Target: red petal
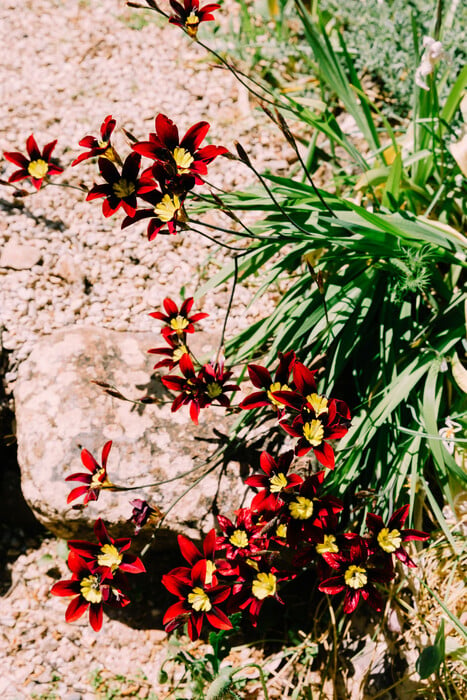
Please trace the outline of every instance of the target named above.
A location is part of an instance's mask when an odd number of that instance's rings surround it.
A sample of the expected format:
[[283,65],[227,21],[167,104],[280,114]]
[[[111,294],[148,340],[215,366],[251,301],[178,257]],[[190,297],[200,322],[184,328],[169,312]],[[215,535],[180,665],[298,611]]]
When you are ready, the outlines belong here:
[[65,614],[65,618],[66,622],[71,622],[76,620],[81,617],[88,607],[89,603],[84,600],[81,596],[77,596],[74,600],[71,601],[67,609]]
[[247,367],[250,378],[254,386],[258,388],[268,389],[272,383],[272,379],[269,371],[265,368],[258,365],[251,364]]
[[187,132],[179,145],[192,153],[197,150],[199,145],[204,139],[210,127],[209,122],[202,121],[192,126]]
[[81,486],[74,489],[70,492],[67,498],[67,503],[69,503],[88,491],[89,486],[87,485],[85,486]]
[[356,608],[360,599],[360,590],[347,589],[344,601],[344,612],[348,614],[352,613]]
[[155,126],[157,135],[161,142],[165,146],[170,150],[173,151],[175,147],[179,145],[179,137],[178,130],[173,121],[163,114],[158,114],[155,120]]
[[315,456],[320,463],[324,466],[330,469],[334,469],[335,465],[334,451],[328,443],[324,442],[319,446],[313,448]]
[[99,469],[99,465],[95,459],[89,451],[84,448],[81,452],[81,460],[83,464],[89,471],[93,472]]
[[80,591],[80,585],[79,581],[73,580],[69,580],[65,581],[59,581],[53,585],[50,591],[51,594],[62,597],[68,597],[77,595]]
[[96,632],[100,630],[102,626],[103,620],[103,609],[102,604],[91,604],[89,611],[89,620],[92,628]]
[[177,539],[179,546],[182,555],[188,563],[192,566],[198,561],[203,558],[201,553],[191,540],[186,537],[180,534]]
[[231,629],[233,626],[228,617],[220,610],[216,608],[212,608],[211,611],[207,612],[206,615],[207,619],[212,626],[218,629]]

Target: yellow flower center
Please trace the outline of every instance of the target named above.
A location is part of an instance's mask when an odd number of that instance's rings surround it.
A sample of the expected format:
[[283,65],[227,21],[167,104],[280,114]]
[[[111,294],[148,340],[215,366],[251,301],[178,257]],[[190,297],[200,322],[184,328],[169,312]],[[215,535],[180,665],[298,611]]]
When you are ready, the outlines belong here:
[[172,197],[167,194],[163,196],[161,201],[154,209],[156,216],[163,222],[168,222],[175,218],[176,215],[181,206],[179,198],[175,195]]
[[195,37],[197,33],[199,22],[199,18],[196,13],[192,11],[185,21],[185,25],[188,33],[191,37]]
[[336,543],[336,536],[332,535],[324,535],[324,541],[321,543],[316,545],[316,550],[318,554],[333,553],[338,553],[339,549]]
[[217,397],[222,394],[222,388],[217,382],[213,382],[207,385],[207,392],[209,397],[213,399]]
[[97,560],[99,566],[106,566],[111,568],[112,572],[118,569],[123,557],[115,546],[110,544],[106,544],[101,547],[102,553],[98,555]]
[[260,600],[263,600],[268,597],[275,595],[277,586],[276,583],[277,581],[276,576],[270,573],[260,572],[252,583],[252,592],[255,597]]
[[323,439],[324,435],[324,429],[321,421],[315,419],[311,421],[304,424],[303,429],[303,435],[310,444],[315,447],[320,445]]
[[122,199],[131,195],[134,193],[136,188],[134,183],[129,181],[124,178],[120,178],[117,182],[113,183],[112,188],[116,196]]
[[30,162],[27,169],[29,173],[33,178],[38,179],[42,179],[47,174],[48,170],[48,164],[42,159],[38,159]]
[[236,529],[229,539],[229,542],[234,546],[238,548],[244,548],[248,547],[249,542],[247,534],[244,530]]
[[272,396],[272,392],[283,391],[290,391],[290,388],[286,385],[281,385],[280,382],[275,382],[270,385],[267,395],[271,403],[276,406],[280,406],[284,405],[282,402]]
[[269,479],[270,489],[270,493],[275,493],[279,492],[287,486],[287,479],[283,473],[278,474],[273,476]]
[[277,537],[285,539],[287,535],[287,525],[283,523],[277,526],[276,531],[276,535]]
[[188,602],[196,612],[200,611],[205,612],[211,611],[212,605],[207,594],[203,589],[199,587],[195,587],[192,592],[188,594]]
[[316,393],[312,393],[306,397],[307,401],[311,406],[317,416],[322,413],[328,413],[328,400],[327,398]]
[[214,562],[211,560],[206,560],[206,564],[205,585],[211,585],[213,580],[213,576],[216,571],[216,567]]
[[313,512],[313,502],[309,499],[302,496],[298,496],[297,499],[289,504],[289,508],[291,515],[294,519],[304,520],[308,519],[312,516]]
[[178,169],[181,174],[188,173],[190,165],[193,163],[194,159],[191,153],[185,149],[180,147],[176,147],[173,152],[173,156]]
[[175,362],[179,362],[182,356],[188,352],[187,348],[183,345],[180,346],[180,347],[174,350],[173,355],[173,359]]
[[80,585],[80,591],[85,600],[91,603],[100,603],[102,600],[102,593],[100,589],[100,585],[98,577],[96,575],[92,575],[81,580]]
[[391,531],[387,528],[382,528],[377,536],[377,540],[380,546],[384,551],[388,553],[392,553],[396,551],[401,545],[402,540],[400,532],[396,529],[391,530]]
[[359,589],[364,587],[367,583],[368,578],[367,576],[366,569],[362,567],[354,565],[352,565],[347,568],[344,575],[344,578],[346,585],[354,589]]
[[101,479],[102,475],[105,473],[105,469],[101,466],[92,476],[91,482],[89,488],[98,488],[102,487],[103,483]]
[[183,330],[188,327],[189,323],[188,319],[180,315],[175,316],[177,317],[171,319],[170,321],[170,325],[172,329],[178,332]]

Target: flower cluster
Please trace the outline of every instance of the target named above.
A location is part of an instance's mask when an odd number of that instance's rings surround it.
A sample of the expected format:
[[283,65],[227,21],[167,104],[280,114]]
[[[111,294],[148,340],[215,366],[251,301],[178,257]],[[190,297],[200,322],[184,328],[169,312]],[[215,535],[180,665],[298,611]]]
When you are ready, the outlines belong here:
[[168,591],[178,596],[179,601],[169,608],[164,618],[167,632],[187,623],[188,633],[193,640],[200,635],[203,621],[218,629],[228,629],[228,615],[241,611],[248,615],[250,623],[255,627],[263,603],[270,598],[282,603],[279,592],[282,583],[294,579],[304,571],[315,568],[318,579],[318,591],[332,595],[344,592],[344,613],[353,613],[361,599],[379,612],[383,606],[383,597],[374,584],[388,584],[395,575],[393,555],[408,566],[415,566],[401,544],[406,541],[428,539],[428,534],[420,531],[402,529],[408,514],[408,506],[404,506],[394,513],[385,526],[381,516],[371,513],[367,516],[367,531],[364,537],[354,532],[342,530],[338,520],[345,507],[339,499],[322,493],[324,471],[307,476],[288,472],[293,460],[293,452],[282,453],[276,461],[267,451],[261,454],[261,474],[248,477],[245,483],[259,490],[248,507],[237,510],[235,522],[222,515],[217,516],[219,536],[212,529],[205,539],[202,552],[185,537],[179,536],[179,547],[190,567],[178,567],[163,577],[162,581]]
[[[228,153],[227,148],[211,145],[200,147],[210,127],[206,121],[196,123],[180,138],[177,126],[166,115],[158,114],[155,119],[155,130],[146,141],[133,140],[132,150],[123,161],[111,139],[116,124],[111,115],[107,116],[100,128],[100,138],[89,135],[80,140],[80,144],[88,150],[73,161],[75,165],[89,158],[98,157],[99,174],[104,181],[93,186],[88,192],[87,201],[103,198],[102,210],[105,217],[110,217],[122,208],[126,215],[122,223],[122,229],[142,219],[148,219],[147,235],[150,241],[161,231],[175,234],[180,226],[187,220],[184,205],[187,194],[194,186],[203,184],[208,165],[218,156]],[[141,157],[147,158],[152,163],[141,171]]]
[[187,342],[187,334],[192,334],[195,330],[194,324],[209,315],[204,313],[198,313],[190,315],[193,304],[193,298],[189,298],[184,301],[179,309],[173,300],[167,298],[163,301],[165,313],[157,311],[149,314],[153,317],[164,322],[161,333],[169,347],[151,348],[148,352],[165,356],[163,360],[155,364],[154,369],[165,367],[171,370],[178,366],[183,375],[165,375],[160,379],[167,389],[178,393],[172,404],[172,413],[184,405],[188,405],[192,422],[197,423],[201,409],[216,403],[226,408],[230,406],[230,397],[227,395],[240,389],[237,385],[229,382],[232,372],[225,369],[223,362],[219,361],[202,364],[198,363],[190,351]]
[[124,591],[127,587],[126,573],[136,574],[146,572],[142,560],[128,552],[132,541],[127,538],[113,539],[109,534],[102,520],[98,519],[95,524],[94,531],[97,539],[96,543],[78,540],[68,541],[69,550],[68,565],[73,577],[69,580],[60,581],[53,585],[51,592],[55,596],[72,597],[65,614],[66,621],[71,622],[82,616],[89,607],[89,620],[93,630],[98,631],[102,626],[104,605],[116,608],[124,607],[131,602]]
[[322,395],[318,391],[315,377],[317,372],[306,367],[297,360],[293,351],[283,355],[279,352],[279,364],[273,378],[266,368],[252,364],[248,365],[250,378],[255,387],[261,390],[249,395],[241,402],[240,407],[247,410],[265,406],[272,406],[277,412],[281,426],[290,436],[298,438],[295,451],[298,456],[303,456],[312,450],[319,463],[333,470],[335,463],[334,451],[328,441],[342,438],[347,432],[350,425],[350,412],[345,402]]

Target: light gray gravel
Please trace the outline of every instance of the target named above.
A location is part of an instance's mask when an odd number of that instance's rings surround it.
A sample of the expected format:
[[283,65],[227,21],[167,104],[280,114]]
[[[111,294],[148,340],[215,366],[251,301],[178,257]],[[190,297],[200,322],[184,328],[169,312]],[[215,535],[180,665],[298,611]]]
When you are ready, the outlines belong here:
[[[245,144],[260,168],[269,162],[276,170],[287,167],[282,142],[260,111],[250,104],[229,73],[211,68],[205,54],[173,26],[165,26],[151,15],[146,23],[121,0],[4,0],[0,4],[0,151],[24,150],[26,138],[33,132],[40,146],[58,138],[55,154],[66,165],[81,152],[77,142],[87,133],[96,134],[105,115],[110,114],[139,138],[147,138],[157,112],[165,113],[178,124],[182,133],[199,119],[211,122],[209,141],[232,149],[235,139]],[[65,326],[95,324],[117,331],[152,330],[158,338],[158,326],[148,315],[167,295],[176,298],[182,284],[188,296],[195,292],[202,271],[205,278],[226,259],[216,248],[190,233],[160,237],[148,244],[143,223],[121,232],[118,216],[106,221],[101,215],[101,202],[86,203],[78,191],[51,186],[22,200],[22,208],[12,205],[11,188],[0,187],[0,246],[30,248],[31,264],[26,270],[4,261],[0,270],[0,324],[3,346],[11,351],[7,385],[13,391],[18,364],[28,356],[38,337]],[[96,636],[84,619],[69,626],[64,621],[65,601],[49,596],[50,579],[41,566],[44,555],[51,555],[64,576],[68,570],[56,554],[54,541],[46,541],[39,549],[31,548],[17,559],[12,568],[13,585],[6,597],[0,598],[0,697],[5,700],[38,696],[89,700],[96,696],[90,684],[90,674],[97,669],[134,676],[140,668],[149,679],[132,697],[147,697],[150,687],[157,690],[157,671],[164,654],[159,630],[133,630],[114,620],[106,620],[102,632]],[[210,181],[229,189],[247,184],[252,180],[242,165],[219,158],[210,168]],[[268,311],[266,305],[246,311],[252,290],[239,288],[229,328],[231,333]],[[219,329],[230,291],[226,286],[200,301],[199,308],[211,314],[203,329]],[[63,181],[81,180],[91,186],[96,173],[91,163],[66,170]],[[15,167],[0,159],[0,179],[6,180]],[[204,268],[208,253],[215,251],[214,259]]]

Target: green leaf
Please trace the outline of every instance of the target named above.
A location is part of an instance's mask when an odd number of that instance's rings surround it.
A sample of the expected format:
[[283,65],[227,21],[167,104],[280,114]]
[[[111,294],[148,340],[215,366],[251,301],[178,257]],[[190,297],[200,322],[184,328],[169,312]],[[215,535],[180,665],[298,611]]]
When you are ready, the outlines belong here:
[[436,645],[431,645],[433,646],[426,647],[421,653],[416,662],[416,669],[422,679],[426,679],[432,674],[438,671],[443,660],[440,648]]

